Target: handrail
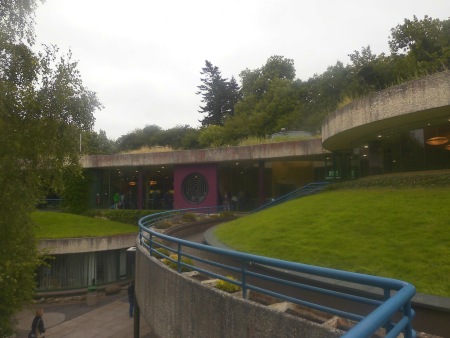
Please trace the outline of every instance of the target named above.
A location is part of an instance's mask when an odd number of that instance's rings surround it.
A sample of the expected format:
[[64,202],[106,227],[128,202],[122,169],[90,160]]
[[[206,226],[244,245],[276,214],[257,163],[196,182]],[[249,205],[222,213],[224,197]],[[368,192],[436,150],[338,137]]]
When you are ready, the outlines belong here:
[[325,181],[323,182],[313,182],[306,185],[302,187],[288,193],[264,204],[254,210],[254,212],[260,211],[269,207],[271,207],[287,201],[293,199],[306,196],[315,193],[322,191],[329,183]]
[[[415,293],[414,285],[399,280],[356,273],[292,262],[214,247],[177,238],[160,233],[153,228],[156,223],[171,216],[190,212],[206,213],[210,214],[219,212],[221,207],[204,208],[173,210],[146,216],[139,220],[139,244],[147,249],[152,256],[156,255],[161,256],[177,264],[178,272],[185,268],[226,281],[241,287],[243,298],[247,298],[247,291],[252,290],[275,297],[280,299],[359,322],[343,336],[349,338],[368,337],[381,328],[386,328],[386,337],[396,337],[402,331],[405,338],[415,337],[415,332],[412,328],[412,319],[415,313],[411,308],[411,300]],[[287,279],[283,279],[259,272],[252,271],[253,266],[263,266],[283,271],[284,273],[308,275],[312,277],[323,277],[339,281],[380,288],[384,293],[384,299],[380,300],[367,296],[356,295],[345,291],[338,291]],[[358,313],[349,312],[341,309],[307,301],[298,296],[294,297],[286,293],[262,288],[248,281],[249,277],[259,280],[272,282],[283,287],[292,287],[298,290],[306,290],[320,294],[339,298],[345,300],[374,307],[373,311],[365,317]],[[204,253],[211,253],[232,259],[240,262],[240,266],[227,265],[188,253],[184,248],[192,248]],[[183,262],[182,257],[186,257],[196,262],[215,267],[240,275],[240,280],[234,280],[204,268],[197,267],[193,264]],[[158,251],[160,246],[178,255],[176,260]],[[401,316],[397,322],[393,322],[393,316]],[[164,243],[171,243],[173,246]]]

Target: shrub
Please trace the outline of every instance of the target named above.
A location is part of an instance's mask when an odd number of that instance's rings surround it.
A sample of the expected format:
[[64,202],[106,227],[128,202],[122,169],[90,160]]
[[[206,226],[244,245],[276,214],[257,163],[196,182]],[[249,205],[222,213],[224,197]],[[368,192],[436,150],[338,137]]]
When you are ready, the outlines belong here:
[[185,222],[193,222],[197,220],[197,215],[193,213],[184,213],[182,216],[182,220]]
[[219,217],[224,218],[228,218],[234,216],[234,214],[230,211],[222,211],[219,215]]
[[[227,281],[223,280],[219,280],[216,284],[215,286],[216,288],[226,292],[231,293],[237,292],[241,290],[241,287],[237,285]],[[235,281],[237,281],[237,279],[232,276],[226,276],[226,278]]]
[[371,176],[349,181],[340,182],[331,184],[327,189],[334,190],[368,188],[394,188],[398,189],[403,188],[414,188],[418,187],[429,188],[448,186],[450,185],[450,172],[446,171],[430,171],[428,172],[417,172]]
[[109,220],[129,224],[138,225],[138,220],[145,216],[159,212],[159,210],[142,210],[120,209],[91,209],[84,213],[85,216],[96,217],[100,217],[105,218]]
[[[164,264],[175,270],[178,270],[178,255],[176,254],[172,254],[169,256],[172,260],[165,258],[162,261]],[[181,258],[181,262],[185,264],[192,265],[194,265],[193,260],[187,257],[182,256],[184,257]],[[191,270],[187,267],[183,266],[181,268],[181,272],[187,272]]]
[[163,220],[154,224],[154,228],[157,229],[166,229],[172,227],[174,225],[171,221],[167,220]]
[[157,251],[152,252],[152,256],[156,257],[157,259],[161,259],[170,256],[170,251],[165,248],[159,248],[155,250]]

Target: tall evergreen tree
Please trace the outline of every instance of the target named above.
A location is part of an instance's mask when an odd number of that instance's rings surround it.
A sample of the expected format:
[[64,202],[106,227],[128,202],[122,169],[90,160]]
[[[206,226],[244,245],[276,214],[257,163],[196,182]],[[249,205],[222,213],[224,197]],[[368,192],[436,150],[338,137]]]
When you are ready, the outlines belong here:
[[195,93],[202,96],[202,101],[205,105],[200,107],[199,112],[206,115],[201,122],[203,126],[214,125],[223,126],[227,117],[234,116],[234,106],[239,99],[239,87],[233,76],[230,81],[223,78],[218,67],[213,65],[210,61],[206,60],[205,62],[205,66],[200,73],[203,77],[201,79],[202,85],[198,86],[199,91]]

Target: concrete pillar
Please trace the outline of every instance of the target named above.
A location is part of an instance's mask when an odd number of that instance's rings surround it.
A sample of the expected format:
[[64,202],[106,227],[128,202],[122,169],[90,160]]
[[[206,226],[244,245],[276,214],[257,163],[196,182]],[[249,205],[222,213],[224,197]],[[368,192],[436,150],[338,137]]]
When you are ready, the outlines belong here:
[[137,208],[140,210],[144,209],[143,208],[143,172],[142,168],[139,168],[138,176],[138,180],[137,185],[138,185],[137,190]]
[[373,141],[369,143],[368,166],[369,164],[369,175],[375,175],[382,174],[383,172],[383,155],[382,151],[381,142],[377,141]]
[[259,204],[262,205],[265,203],[265,179],[264,175],[265,165],[264,161],[259,161],[258,172],[258,196]]

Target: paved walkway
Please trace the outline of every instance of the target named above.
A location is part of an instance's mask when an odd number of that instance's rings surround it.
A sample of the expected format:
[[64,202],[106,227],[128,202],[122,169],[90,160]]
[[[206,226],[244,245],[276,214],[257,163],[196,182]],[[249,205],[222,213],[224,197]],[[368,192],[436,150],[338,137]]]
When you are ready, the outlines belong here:
[[[128,312],[129,307],[126,294],[122,293],[118,295],[108,296],[100,300],[98,304],[94,306],[89,306],[84,302],[68,304],[46,304],[41,306],[44,310],[44,320],[47,338],[89,338],[93,337],[104,338],[108,337],[117,338],[134,338],[134,319],[130,318]],[[21,312],[16,317],[17,321],[17,338],[26,338],[31,327],[31,323],[34,316],[34,310],[30,308]],[[141,315],[140,326],[140,337],[145,338],[151,338],[149,328]]]

